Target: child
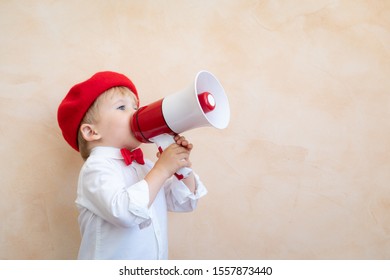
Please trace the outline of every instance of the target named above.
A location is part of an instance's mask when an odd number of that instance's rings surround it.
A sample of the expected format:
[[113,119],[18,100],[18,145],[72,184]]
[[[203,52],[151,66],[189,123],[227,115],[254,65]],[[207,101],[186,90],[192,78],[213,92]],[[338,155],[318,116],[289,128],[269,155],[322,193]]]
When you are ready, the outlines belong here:
[[72,87],[58,108],[58,122],[64,137],[71,147],[80,152],[85,161],[80,173],[78,184],[76,204],[79,210],[79,223],[82,236],[78,259],[168,259],[167,210],[179,212],[195,210],[199,198],[208,192],[194,172],[180,182],[173,175],[179,168],[191,166],[189,158],[193,145],[180,135],[175,136],[175,143],[171,145],[160,154],[155,164],[142,158],[142,152],[138,147],[141,143],[132,135],[129,124],[131,116],[138,108],[139,103],[137,90],[132,82],[124,75],[113,72],[99,72],[87,80]]

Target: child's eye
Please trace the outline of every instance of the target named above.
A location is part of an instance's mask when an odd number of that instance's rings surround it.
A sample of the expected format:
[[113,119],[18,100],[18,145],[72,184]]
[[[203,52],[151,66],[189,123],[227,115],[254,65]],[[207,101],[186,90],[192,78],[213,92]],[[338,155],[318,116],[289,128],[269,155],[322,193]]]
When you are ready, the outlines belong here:
[[126,108],[126,106],[124,105],[119,106],[117,109],[120,110],[125,110]]

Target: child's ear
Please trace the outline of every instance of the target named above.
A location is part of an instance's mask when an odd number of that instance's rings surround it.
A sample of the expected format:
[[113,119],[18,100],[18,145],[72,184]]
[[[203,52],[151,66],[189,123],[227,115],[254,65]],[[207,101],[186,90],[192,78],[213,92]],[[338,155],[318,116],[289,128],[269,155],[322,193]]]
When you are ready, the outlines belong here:
[[96,131],[95,130],[93,125],[89,124],[82,124],[80,128],[80,133],[81,131],[82,136],[87,142],[94,141],[101,139],[101,135]]

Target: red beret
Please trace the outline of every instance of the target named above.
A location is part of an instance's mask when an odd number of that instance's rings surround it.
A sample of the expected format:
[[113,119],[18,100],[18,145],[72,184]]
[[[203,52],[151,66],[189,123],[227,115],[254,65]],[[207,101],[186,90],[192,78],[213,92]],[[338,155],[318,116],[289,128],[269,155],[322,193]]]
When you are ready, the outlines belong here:
[[62,132],[63,136],[70,146],[79,152],[77,137],[80,124],[84,116],[90,107],[101,94],[112,87],[121,86],[129,88],[135,95],[138,100],[138,94],[136,88],[130,79],[122,74],[113,72],[106,71],[97,73],[87,80],[73,86],[63,100],[59,106],[57,114],[57,119]]

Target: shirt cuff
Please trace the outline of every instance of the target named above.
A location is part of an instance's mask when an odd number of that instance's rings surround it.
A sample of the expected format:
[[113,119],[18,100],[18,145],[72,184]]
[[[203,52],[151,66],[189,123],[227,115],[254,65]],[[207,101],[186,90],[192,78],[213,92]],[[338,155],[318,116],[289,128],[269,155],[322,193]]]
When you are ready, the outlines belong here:
[[182,180],[178,181],[178,185],[172,188],[172,193],[176,200],[179,204],[183,204],[187,202],[188,200],[192,200],[194,201],[199,199],[207,194],[207,190],[203,184],[200,180],[198,175],[194,174],[195,178],[196,188],[195,193],[192,193],[185,184],[181,181]]
[[142,222],[146,219],[150,219],[149,207],[148,209],[149,201],[149,190],[147,182],[145,180],[141,180],[141,181],[133,185],[127,189],[127,193],[129,198],[129,202],[128,209],[132,214],[141,218],[142,219],[138,222]]

